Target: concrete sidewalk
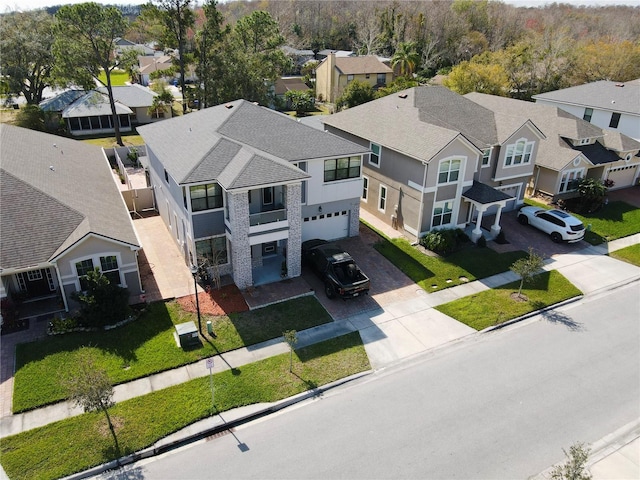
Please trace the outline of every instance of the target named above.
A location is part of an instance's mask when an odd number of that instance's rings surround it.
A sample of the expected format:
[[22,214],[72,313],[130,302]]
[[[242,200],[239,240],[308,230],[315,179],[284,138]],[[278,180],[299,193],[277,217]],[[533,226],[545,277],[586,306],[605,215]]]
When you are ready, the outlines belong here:
[[[479,332],[442,314],[432,307],[517,280],[517,276],[512,272],[505,272],[494,276],[430,294],[417,288],[414,299],[390,304],[384,308],[361,313],[348,318],[299,332],[299,341],[297,347],[301,347],[358,330],[362,338],[373,369],[378,369],[431,349]],[[614,259],[603,254],[640,242],[639,234],[596,247],[590,247],[570,254],[554,256],[546,261],[545,269],[557,269],[588,296],[640,279],[640,268]],[[119,402],[200,377],[208,375],[209,371],[203,361],[119,385],[114,388],[114,401]],[[0,438],[11,435],[83,413],[68,402],[60,403],[21,414],[6,416],[0,419]],[[279,338],[263,343],[225,353],[214,357],[214,371],[219,372],[244,365],[288,351],[288,346]],[[606,471],[602,478],[614,478],[606,474],[620,463],[612,456],[614,465],[609,467],[605,460],[598,465]],[[629,449],[637,451],[638,442],[630,443]],[[226,412],[224,416],[235,417],[240,413]],[[252,412],[260,411],[261,406],[246,409]],[[186,432],[178,432],[171,437],[186,435]]]

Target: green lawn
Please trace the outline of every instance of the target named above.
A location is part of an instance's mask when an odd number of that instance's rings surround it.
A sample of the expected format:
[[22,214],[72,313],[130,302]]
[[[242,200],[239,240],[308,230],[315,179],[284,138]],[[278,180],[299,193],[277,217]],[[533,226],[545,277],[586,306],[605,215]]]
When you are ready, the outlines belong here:
[[[288,353],[214,375],[215,407],[219,413],[244,405],[276,401],[370,368],[369,362],[358,332],[349,334],[294,351],[293,373],[289,373],[289,357]],[[116,456],[112,437],[107,427],[104,413],[93,413],[78,416],[2,439],[0,446],[0,461],[7,475],[13,480],[56,479],[113,460]],[[151,445],[166,436],[212,414],[211,395],[208,377],[204,377],[120,403],[109,410],[116,428],[118,441],[123,454],[133,453]]]
[[[591,214],[582,215],[571,212],[572,215],[581,220],[588,229],[585,235],[585,240],[593,245],[598,245],[604,242],[617,239],[637,233],[640,233],[640,210],[624,202],[616,201],[603,206],[600,210]],[[527,199],[524,203],[549,209],[555,207],[546,205]]]
[[640,244],[636,244],[613,252],[609,254],[611,257],[619,259],[635,265],[640,267]]
[[21,412],[65,399],[65,393],[59,379],[69,371],[68,366],[73,365],[79,348],[87,345],[95,356],[96,364],[106,369],[112,382],[116,384],[121,383],[186,364],[223,352],[258,343],[281,336],[284,331],[294,329],[299,331],[332,321],[330,317],[314,296],[308,296],[255,310],[223,316],[201,318],[204,326],[207,320],[212,321],[216,338],[207,337],[202,347],[186,351],[177,347],[174,337],[174,325],[188,321],[197,321],[196,314],[184,311],[176,301],[150,304],[138,320],[120,328],[107,331],[75,333],[51,337],[35,342],[18,345],[16,351],[16,370],[14,386],[13,412]]
[[405,239],[391,239],[381,236],[379,241],[373,246],[417,284],[428,292],[432,292],[455,286],[506,271],[513,262],[526,256],[525,252],[518,251],[500,254],[489,248],[480,248],[473,245],[445,257],[434,257],[426,255],[413,246]]
[[[122,86],[127,84],[125,83],[131,81],[126,71],[119,70],[115,70],[111,72],[111,80],[112,86]],[[107,81],[105,73],[101,72],[99,79],[105,86]]]
[[[107,137],[87,138],[82,140],[83,142],[99,146],[105,148],[113,148],[118,146],[116,142],[115,136],[105,136]],[[144,141],[143,141],[141,136],[137,134],[126,134],[121,136],[124,146],[139,146],[144,145]]]
[[577,288],[556,270],[537,274],[532,281],[524,285],[522,293],[528,297],[528,301],[517,301],[510,296],[517,292],[521,281],[518,281],[462,298],[435,308],[441,312],[477,330],[481,330],[486,328],[557,303],[582,294]]

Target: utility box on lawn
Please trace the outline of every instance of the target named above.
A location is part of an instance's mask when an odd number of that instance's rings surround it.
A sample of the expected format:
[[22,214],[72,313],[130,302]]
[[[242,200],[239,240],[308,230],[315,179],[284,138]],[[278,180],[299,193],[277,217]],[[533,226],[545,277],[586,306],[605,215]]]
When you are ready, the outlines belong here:
[[194,322],[192,321],[175,325],[176,333],[178,337],[179,343],[182,348],[188,348],[201,345],[199,337],[198,330]]

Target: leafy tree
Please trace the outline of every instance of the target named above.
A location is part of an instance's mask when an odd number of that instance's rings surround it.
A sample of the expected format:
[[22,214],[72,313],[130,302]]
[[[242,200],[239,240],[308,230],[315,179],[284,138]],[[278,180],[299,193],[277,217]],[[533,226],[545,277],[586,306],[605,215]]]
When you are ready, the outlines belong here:
[[116,40],[124,34],[127,24],[120,11],[114,7],[104,7],[96,3],[81,3],[83,4],[68,5],[61,7],[56,14],[53,29],[55,37],[53,51],[56,62],[54,70],[58,83],[74,83],[88,90],[95,87],[95,82],[100,80],[100,73],[104,72],[106,79],[106,86],[112,113],[112,122],[114,126],[116,140],[119,145],[123,145],[111,82],[111,72],[121,66],[121,61],[113,55]]
[[375,98],[375,93],[373,87],[368,83],[356,80],[352,80],[347,86],[340,97],[337,99],[336,104],[338,110],[355,107],[356,106],[370,101]]
[[502,96],[506,96],[509,91],[509,80],[507,74],[502,66],[497,64],[483,64],[471,61],[464,61],[455,67],[443,82],[443,85],[462,95],[472,92],[476,92]]
[[285,341],[289,345],[290,351],[290,372],[292,372],[292,368],[293,356],[294,347],[298,341],[297,332],[296,330],[288,330],[283,333],[283,337]]
[[128,303],[129,293],[127,289],[111,283],[108,277],[102,274],[97,267],[82,278],[84,284],[85,290],[80,292],[74,292],[71,296],[81,304],[81,316],[90,326],[102,326],[116,323],[125,319],[128,313]]
[[67,389],[70,400],[78,406],[82,407],[85,412],[101,411],[105,414],[109,428],[115,444],[116,458],[120,457],[120,447],[113,423],[108,411],[115,403],[113,399],[114,390],[105,369],[96,364],[90,349],[83,346],[78,352],[73,373],[62,381]]
[[15,124],[18,126],[39,131],[46,131],[44,112],[36,105],[26,105],[25,107],[21,108],[16,117]]
[[229,26],[223,28],[223,17],[217,7],[217,0],[208,0],[203,6],[205,21],[202,28],[198,33],[196,37],[197,42],[196,47],[196,57],[198,61],[196,69],[196,73],[201,80],[202,91],[200,97],[199,108],[203,108],[220,103],[220,98],[218,90],[218,80],[223,70],[219,67],[223,64],[224,53],[223,49],[224,43],[223,41],[230,31]]
[[158,95],[154,97],[152,104],[148,110],[149,115],[154,115],[158,118],[160,118],[160,112],[170,112],[172,109],[174,98],[172,94],[169,90],[165,88]]
[[[193,10],[191,8],[191,0],[153,0],[160,13],[161,18],[165,26],[166,37],[168,46],[176,47],[179,52],[178,63],[179,67],[181,92],[184,99],[187,97],[186,93],[185,74],[188,55],[187,47],[188,33],[189,29],[194,26],[195,18]],[[183,112],[187,112],[187,103],[185,99],[183,103]]]
[[417,66],[419,65],[420,57],[416,50],[416,46],[414,42],[400,42],[391,60],[391,63],[394,68],[398,66],[400,75],[408,77],[411,77]]
[[568,452],[563,449],[567,460],[564,464],[554,468],[551,474],[551,478],[554,480],[591,480],[592,478],[591,474],[586,469],[587,462],[590,452],[590,448],[579,442],[570,447]]
[[398,78],[386,86],[378,89],[375,93],[375,98],[379,98],[411,88],[418,86],[418,82],[410,79],[406,77],[398,77]]
[[305,112],[312,110],[314,106],[314,97],[312,91],[304,91],[290,90],[285,93],[285,98],[287,101],[296,112],[296,116],[301,116]]
[[5,93],[17,96],[23,93],[28,105],[36,105],[41,101],[44,89],[52,83],[51,74],[54,63],[52,52],[54,37],[52,30],[53,17],[42,11],[15,12],[3,14],[0,24],[0,68],[8,88]]
[[573,73],[576,84],[591,82],[599,80],[607,80],[623,82],[635,79],[640,77],[640,44],[629,41],[616,42],[606,40],[590,41],[577,49],[577,59]]
[[533,248],[530,247],[528,257],[522,258],[513,263],[510,267],[510,270],[520,276],[521,280],[517,296],[522,299],[521,291],[525,282],[529,282],[544,265],[544,261],[542,257],[534,252]]

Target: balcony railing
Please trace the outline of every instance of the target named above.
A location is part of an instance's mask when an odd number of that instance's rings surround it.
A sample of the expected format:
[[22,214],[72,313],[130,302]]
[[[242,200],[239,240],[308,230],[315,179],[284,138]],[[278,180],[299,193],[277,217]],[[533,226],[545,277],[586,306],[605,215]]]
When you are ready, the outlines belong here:
[[279,210],[274,210],[250,215],[250,226],[254,226],[266,224],[281,221],[286,219],[286,209],[281,209]]

